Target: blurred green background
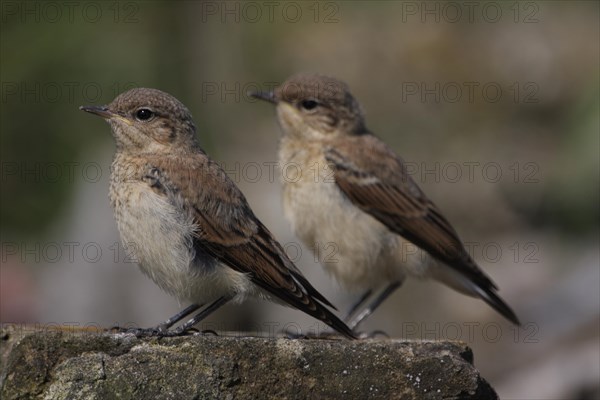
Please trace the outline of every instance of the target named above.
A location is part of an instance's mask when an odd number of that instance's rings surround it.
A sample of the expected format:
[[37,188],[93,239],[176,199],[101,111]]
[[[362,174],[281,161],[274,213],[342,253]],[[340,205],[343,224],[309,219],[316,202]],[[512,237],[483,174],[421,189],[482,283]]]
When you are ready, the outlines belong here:
[[[81,104],[105,104],[129,87],[156,87],[177,96],[193,113],[204,150],[224,166],[248,198],[257,215],[272,230],[316,287],[344,311],[355,297],[340,290],[321,270],[316,259],[291,233],[281,210],[279,170],[274,168],[279,132],[272,108],[247,97],[247,90],[272,88],[292,74],[304,71],[328,74],[346,81],[366,111],[368,126],[408,162],[415,179],[446,214],[481,265],[497,282],[503,296],[524,322],[524,329],[516,330],[483,303],[432,283],[408,282],[363,326],[365,330],[383,329],[392,337],[465,340],[474,348],[477,366],[503,398],[594,398],[598,396],[600,320],[598,227],[599,213],[599,111],[600,107],[599,2],[582,1],[514,2],[234,2],[39,2],[1,1],[1,86],[0,136],[1,142],[0,230],[2,246],[0,321],[111,326],[117,324],[151,325],[176,311],[179,305],[147,280],[123,254],[107,197],[109,167],[114,146],[107,124],[77,110]],[[224,308],[203,327],[267,331],[266,320],[311,329],[316,322],[297,312],[269,304],[253,302]]]

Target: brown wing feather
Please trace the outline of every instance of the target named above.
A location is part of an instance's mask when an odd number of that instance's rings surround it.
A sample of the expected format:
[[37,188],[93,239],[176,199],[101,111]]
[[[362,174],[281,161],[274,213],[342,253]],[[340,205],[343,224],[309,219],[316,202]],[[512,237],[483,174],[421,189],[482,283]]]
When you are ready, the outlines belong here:
[[[199,152],[183,160],[162,157],[149,161],[149,167],[158,171],[160,183],[168,191],[180,196],[185,207],[191,210],[198,228],[196,244],[220,261],[235,270],[247,274],[253,283],[269,293],[308,314],[321,320],[348,337],[354,338],[352,331],[323,305],[336,308],[310,284],[288,257],[283,249],[268,230],[254,215],[242,193],[219,166],[208,158],[204,153]],[[170,176],[176,173],[178,177],[176,188]],[[183,173],[180,169],[183,164],[188,168]]]
[[340,189],[355,205],[381,222],[394,232],[404,237],[465,276],[477,287],[476,291],[482,299],[516,325],[521,325],[513,310],[496,294],[497,287],[485,273],[479,268],[466,251],[456,232],[434,204],[427,198],[408,174],[402,160],[381,141],[370,133],[360,136],[346,137],[333,143],[326,153],[326,158],[334,172],[335,181]]
[[497,288],[494,284],[477,266],[465,249],[456,232],[439,210],[425,195],[408,174],[402,160],[375,136],[369,134],[348,138],[334,143],[325,151],[326,159],[334,172],[335,182],[345,195],[357,206],[384,224],[391,230],[407,239],[423,249],[439,260],[449,265],[470,278],[484,288]]

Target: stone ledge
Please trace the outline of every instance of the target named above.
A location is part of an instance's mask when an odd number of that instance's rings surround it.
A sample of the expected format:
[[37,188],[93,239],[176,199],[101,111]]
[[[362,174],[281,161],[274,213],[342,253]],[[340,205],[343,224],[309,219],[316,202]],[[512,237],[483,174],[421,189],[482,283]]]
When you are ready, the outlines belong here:
[[393,399],[497,399],[496,393],[474,368],[472,351],[463,342],[406,341],[396,340],[365,340],[361,341],[302,339],[298,340],[224,336],[193,336],[173,338],[137,338],[132,335],[91,332],[26,330],[10,328],[0,328],[0,398],[7,399],[103,399],[110,398],[133,399],[236,399],[240,398],[283,399],[329,399],[333,398],[356,399],[378,398]]

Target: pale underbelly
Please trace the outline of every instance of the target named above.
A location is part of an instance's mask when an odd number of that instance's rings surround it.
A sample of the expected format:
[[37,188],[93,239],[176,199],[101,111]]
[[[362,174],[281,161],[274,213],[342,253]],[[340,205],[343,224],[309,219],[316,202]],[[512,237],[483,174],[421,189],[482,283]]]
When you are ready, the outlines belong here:
[[114,204],[118,227],[124,247],[130,254],[130,259],[137,262],[142,272],[152,279],[159,287],[182,302],[188,301],[199,304],[211,302],[224,295],[237,295],[243,297],[250,288],[251,284],[247,276],[221,264],[211,256],[194,244],[194,233],[197,229],[192,218],[168,202],[166,198],[151,191],[138,192],[137,198],[127,204],[121,203]]
[[[352,204],[343,194],[334,183],[320,182],[301,182],[284,184],[284,209],[296,235],[319,256],[319,260],[325,269],[330,274],[345,288],[351,290],[363,290],[375,288],[397,281],[402,281],[406,275],[425,277],[428,273],[430,259],[422,251],[417,251],[414,245],[388,230],[384,225]],[[324,258],[321,249],[329,249]]]

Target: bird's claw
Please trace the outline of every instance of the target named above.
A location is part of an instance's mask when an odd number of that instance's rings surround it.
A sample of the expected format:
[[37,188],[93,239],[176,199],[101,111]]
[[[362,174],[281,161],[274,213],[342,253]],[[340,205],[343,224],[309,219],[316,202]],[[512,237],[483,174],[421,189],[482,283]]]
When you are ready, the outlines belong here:
[[119,333],[132,334],[139,338],[146,337],[169,337],[182,336],[189,333],[192,329],[184,330],[181,329],[169,330],[164,327],[159,325],[159,326],[148,328],[131,328],[115,326],[111,327],[108,331],[112,333]]
[[381,330],[374,330],[376,331],[368,332],[356,332],[356,336],[360,339],[375,339],[379,336],[386,339],[389,339],[390,337],[387,333]]
[[291,339],[336,339],[340,337],[339,333],[328,330],[320,332],[313,332],[313,331],[306,333],[292,332],[289,330],[285,330],[281,332],[286,338]]

